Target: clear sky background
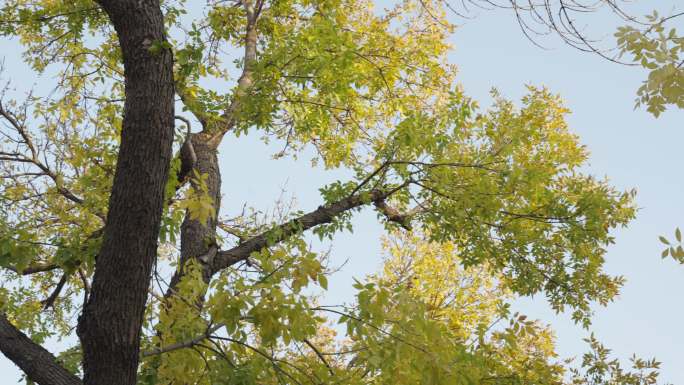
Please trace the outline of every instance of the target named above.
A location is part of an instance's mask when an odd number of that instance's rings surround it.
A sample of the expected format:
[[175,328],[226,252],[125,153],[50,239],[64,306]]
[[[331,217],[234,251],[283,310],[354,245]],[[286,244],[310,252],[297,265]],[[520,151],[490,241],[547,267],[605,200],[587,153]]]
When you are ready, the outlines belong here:
[[[684,111],[669,110],[657,120],[643,110],[633,110],[635,91],[646,74],[639,68],[620,66],[566,46],[554,35],[537,40],[548,49],[540,49],[525,39],[512,15],[505,10],[472,12],[473,20],[453,18],[460,26],[453,38],[455,49],[449,59],[460,67],[460,80],[468,94],[486,106],[490,100],[488,92],[493,86],[510,99],[518,99],[525,93],[525,84],[542,85],[563,96],[572,112],[569,118],[570,126],[592,153],[587,171],[599,177],[608,176],[614,185],[622,189],[636,188],[639,214],[629,227],[615,232],[616,244],[610,248],[607,257],[607,271],[627,277],[627,283],[616,301],[605,308],[597,308],[591,330],[620,357],[627,358],[633,353],[645,358],[656,357],[663,362],[661,378],[666,382],[684,385],[684,299],[684,267],[669,259],[660,260],[662,247],[656,236],[672,234],[676,226],[684,226]],[[220,150],[223,175],[224,215],[237,214],[244,203],[264,210],[273,207],[282,190],[286,190],[285,197],[295,199],[302,210],[315,209],[321,202],[317,188],[337,179],[347,179],[345,173],[312,169],[305,155],[298,162],[291,159],[271,160],[269,156],[281,149],[278,144],[265,145],[255,134],[248,137],[227,137]],[[337,235],[332,250],[333,263],[340,264],[347,260],[341,272],[331,278],[326,303],[333,304],[352,300],[351,280],[377,270],[381,261],[379,239],[382,232],[372,211],[366,210],[355,218],[355,232]],[[551,324],[558,336],[558,350],[563,357],[581,356],[587,346],[581,341],[589,332],[573,324],[568,315],[555,315],[542,297],[517,301],[517,309]],[[15,86],[28,87],[36,81],[20,62],[16,45],[0,40],[0,57],[6,57],[5,78],[12,78]],[[586,18],[589,34],[610,43],[613,30],[622,22],[609,12]],[[680,0],[641,0],[628,8],[634,14],[643,14],[658,8],[663,14],[684,7]],[[0,355],[0,383],[13,383],[20,374],[8,360]],[[674,21],[684,30],[684,17]]]

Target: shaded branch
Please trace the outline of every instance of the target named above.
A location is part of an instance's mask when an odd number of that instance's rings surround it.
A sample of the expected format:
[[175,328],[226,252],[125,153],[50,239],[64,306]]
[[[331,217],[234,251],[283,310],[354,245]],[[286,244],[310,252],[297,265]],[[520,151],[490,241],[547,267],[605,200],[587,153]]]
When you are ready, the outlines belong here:
[[324,364],[328,369],[329,373],[334,376],[335,374],[332,368],[323,355],[308,339],[304,339],[303,341],[317,356]]
[[0,351],[24,372],[29,379],[41,385],[81,385],[81,380],[61,366],[53,355],[41,346],[32,341],[31,339],[19,330],[9,321],[4,313],[0,313]]
[[[42,272],[46,272],[62,268],[61,266],[55,263],[42,262],[33,264],[19,271],[16,267],[9,266],[5,266],[5,268],[16,273],[20,275],[29,275]],[[98,238],[102,236],[104,232],[104,227],[102,227],[88,235],[85,239],[87,240],[92,240]],[[76,265],[80,265],[81,261],[75,261]],[[83,248],[82,251],[86,251]]]
[[264,248],[282,241],[294,235],[319,225],[331,223],[337,216],[349,210],[361,207],[372,202],[378,202],[386,199],[405,185],[401,185],[388,191],[380,190],[371,190],[366,197],[359,195],[351,196],[325,206],[320,206],[315,210],[271,229],[249,239],[229,250],[219,252],[216,257],[211,268],[214,274],[241,261],[246,260],[253,252],[257,252]]
[[60,279],[60,280],[53,291],[45,300],[41,301],[43,305],[43,309],[47,309],[53,306],[55,301],[59,296],[63,288],[66,283],[68,278],[68,274],[64,273]]
[[190,340],[185,341],[169,345],[164,347],[160,347],[147,351],[141,353],[141,357],[146,357],[165,353],[181,349],[188,348],[195,346],[199,344],[204,340],[210,338],[212,334],[224,326],[224,323],[220,323],[208,328],[205,333],[198,336]]
[[374,202],[374,206],[383,214],[386,216],[388,221],[396,223],[403,228],[408,231],[412,231],[411,218],[411,213],[402,213],[393,207],[389,206],[384,200],[379,200]]
[[21,275],[29,275],[41,272],[46,272],[58,269],[61,267],[57,264],[47,263],[42,263],[38,264],[31,265],[22,270],[18,270],[15,268],[10,266],[6,266],[5,268],[14,272]]

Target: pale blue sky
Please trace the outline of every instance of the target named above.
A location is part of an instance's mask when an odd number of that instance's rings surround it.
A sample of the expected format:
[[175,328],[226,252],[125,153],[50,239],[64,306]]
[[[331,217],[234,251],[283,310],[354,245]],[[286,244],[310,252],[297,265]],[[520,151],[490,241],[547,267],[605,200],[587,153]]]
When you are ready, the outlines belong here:
[[[681,326],[684,313],[681,296],[684,291],[684,268],[673,261],[660,259],[661,246],[656,237],[661,234],[671,234],[676,226],[684,226],[684,179],[681,171],[684,167],[684,111],[670,110],[657,120],[642,110],[633,110],[635,91],[646,74],[640,69],[620,66],[565,46],[553,36],[540,40],[549,50],[542,50],[525,39],[511,14],[501,11],[479,11],[473,20],[454,19],[461,24],[453,39],[455,48],[450,60],[460,67],[460,79],[469,95],[487,105],[489,88],[497,87],[503,95],[516,99],[523,95],[525,84],[543,85],[563,96],[572,112],[569,118],[571,126],[591,152],[591,161],[587,171],[598,176],[608,176],[613,184],[623,189],[637,188],[638,218],[627,228],[616,232],[616,244],[608,251],[608,271],[626,276],[627,282],[618,300],[605,308],[597,308],[592,329],[600,340],[625,359],[633,353],[646,358],[655,356],[663,362],[662,379],[675,384],[684,384],[684,330]],[[237,213],[244,202],[257,207],[271,207],[283,188],[287,190],[286,197],[295,197],[303,210],[314,209],[320,202],[318,187],[344,176],[342,172],[328,172],[311,168],[305,155],[300,161],[268,159],[279,147],[265,145],[254,135],[250,137],[228,137],[220,150],[223,173],[224,213]],[[343,270],[331,279],[328,303],[351,300],[351,276],[361,277],[379,268],[379,237],[382,232],[372,211],[365,211],[355,218],[355,233],[337,236],[333,250],[334,261],[338,263],[349,259]],[[557,330],[559,352],[564,356],[580,356],[587,346],[580,341],[588,333],[571,322],[568,316],[552,314],[542,297],[519,301],[517,307],[529,315],[549,323]],[[612,15],[600,14],[590,19],[594,36],[610,38],[610,34],[620,22]],[[14,73],[27,74],[17,59],[16,47],[0,40],[0,55],[7,58],[7,76]],[[633,11],[640,14],[655,8],[668,11],[682,0],[651,0],[633,6]],[[19,374],[9,361],[0,355],[0,383],[11,383]],[[34,78],[14,78],[14,84],[34,83]],[[680,29],[684,28],[684,18],[678,18]]]

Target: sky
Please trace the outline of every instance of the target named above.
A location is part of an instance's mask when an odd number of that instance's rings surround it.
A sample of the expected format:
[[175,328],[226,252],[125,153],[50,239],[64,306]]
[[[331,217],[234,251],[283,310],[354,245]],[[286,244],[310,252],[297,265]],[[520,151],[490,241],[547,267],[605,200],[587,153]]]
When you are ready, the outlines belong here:
[[[596,308],[591,331],[618,356],[625,359],[633,354],[646,358],[655,357],[662,362],[661,379],[672,384],[684,384],[684,370],[679,369],[684,362],[684,330],[681,326],[684,315],[684,267],[669,259],[660,259],[662,248],[657,235],[670,235],[678,225],[684,227],[684,150],[684,111],[670,109],[657,120],[643,110],[634,110],[635,91],[646,76],[640,68],[621,66],[565,45],[555,36],[541,37],[536,41],[545,47],[540,48],[525,38],[512,15],[504,10],[472,10],[472,19],[453,18],[459,26],[452,39],[454,48],[449,60],[460,68],[459,79],[466,93],[486,106],[490,102],[489,91],[494,86],[505,96],[515,100],[525,94],[525,84],[544,86],[561,95],[572,112],[568,119],[571,128],[592,153],[586,171],[600,177],[606,176],[620,189],[636,189],[639,213],[628,228],[615,230],[616,244],[607,250],[607,272],[626,276],[627,282],[616,301],[605,307]],[[227,137],[219,150],[223,173],[224,214],[239,212],[244,203],[261,208],[271,208],[284,189],[286,199],[294,198],[302,210],[314,209],[321,203],[318,188],[337,179],[346,179],[346,173],[312,168],[303,155],[300,160],[285,159],[273,160],[268,157],[280,149],[276,144],[266,145],[255,135],[244,137]],[[341,271],[331,278],[326,303],[333,304],[352,300],[351,277],[362,278],[380,268],[381,258],[379,238],[383,232],[372,211],[366,210],[356,216],[354,234],[344,233],[336,237],[332,249],[333,264],[344,264]],[[568,315],[553,313],[542,296],[516,301],[516,309],[553,326],[557,333],[558,352],[564,357],[580,357],[587,347],[581,340],[590,333],[574,324]],[[7,74],[12,74],[14,84],[35,83],[35,78],[22,68],[12,44],[0,40],[0,57],[6,57]],[[589,34],[610,43],[611,34],[621,22],[612,14],[600,13],[587,20]],[[679,0],[636,1],[629,9],[634,14],[643,14],[659,8],[663,13],[684,7]],[[9,383],[20,374],[8,360],[0,355],[0,382]],[[684,17],[674,20],[684,29]]]

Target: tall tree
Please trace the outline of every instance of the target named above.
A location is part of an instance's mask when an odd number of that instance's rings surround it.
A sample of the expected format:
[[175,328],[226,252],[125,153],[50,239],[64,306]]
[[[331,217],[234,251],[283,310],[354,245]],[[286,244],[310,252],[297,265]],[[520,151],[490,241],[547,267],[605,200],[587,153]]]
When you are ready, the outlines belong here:
[[[122,113],[121,136],[108,206],[95,208],[102,222],[101,245],[98,249],[88,297],[79,318],[78,329],[83,355],[83,381],[87,384],[132,384],[136,382],[141,328],[152,267],[155,262],[165,187],[170,164],[173,136],[174,96],[172,55],[170,49],[150,50],[153,45],[167,42],[163,14],[157,1],[104,1],[96,8],[86,2],[78,4],[47,2],[34,8],[32,4],[6,4],[5,33],[11,33],[15,27],[33,29],[37,37],[52,25],[65,33],[54,42],[56,55],[66,51],[64,41],[78,40],[88,20],[94,20],[93,27],[102,22],[105,13],[118,36],[118,51],[123,67],[123,95],[125,100]],[[21,144],[28,153],[3,152],[10,169],[13,162],[29,163],[54,181],[54,188],[74,204],[87,205],[87,198],[79,198],[65,186],[64,175],[48,162],[40,163],[40,149],[20,116],[2,108],[0,113],[21,137]],[[37,356],[49,362],[37,363],[25,357],[18,357],[17,363],[38,383],[74,383],[74,377],[63,374],[45,379],[37,365],[52,366],[52,358],[41,351]],[[10,224],[8,237],[12,239],[20,228]],[[24,338],[6,340],[28,345],[30,341]],[[64,105],[62,114],[71,114],[76,109]],[[86,54],[87,50],[74,47],[72,54]],[[69,269],[64,269],[64,281],[69,276]],[[75,24],[64,23],[63,18],[71,19]],[[79,92],[75,86],[67,92]]]
[[[454,68],[445,61],[451,26],[441,1],[403,0],[380,12],[370,0],[208,1],[198,18],[185,14],[183,1],[4,1],[0,33],[21,39],[25,60],[39,74],[58,74],[54,92],[17,102],[5,96],[0,111],[3,139],[0,149],[0,262],[3,278],[0,326],[0,350],[38,384],[228,383],[388,383],[400,367],[429,383],[560,378],[543,341],[518,332],[538,330],[516,315],[509,332],[492,336],[479,326],[491,320],[489,304],[473,319],[452,318],[448,309],[431,309],[420,291],[403,296],[395,278],[358,284],[358,304],[349,310],[319,305],[311,284],[327,288],[326,260],[305,241],[309,230],[324,239],[350,227],[353,214],[368,206],[389,229],[422,233],[423,241],[455,250],[459,258],[448,258],[430,268],[482,267],[508,290],[525,296],[543,291],[556,311],[572,308],[575,320],[588,325],[592,301],[605,304],[615,296],[623,279],[602,272],[604,250],[613,241],[609,230],[627,224],[634,214],[631,192],[618,192],[605,182],[579,172],[588,155],[563,121],[567,111],[557,96],[532,86],[519,106],[500,97],[490,110],[482,111],[459,89]],[[353,178],[320,187],[321,201],[315,210],[287,212],[274,217],[221,212],[221,168],[217,156],[224,135],[256,135],[283,142],[282,156],[295,156],[312,147],[322,168],[351,170]],[[352,348],[323,352],[317,345],[326,341],[325,314],[345,324]],[[70,336],[77,313],[79,344],[55,357],[38,345],[50,336]],[[399,354],[425,354],[422,364],[408,367]],[[416,277],[435,296],[445,295],[422,274]],[[242,53],[233,66],[225,63],[227,48]],[[175,120],[181,126],[176,157],[172,155]],[[455,364],[471,368],[462,375],[444,368]],[[230,180],[229,190],[241,188],[240,180]],[[479,280],[473,291],[488,287]],[[437,344],[442,332],[451,338]]]

